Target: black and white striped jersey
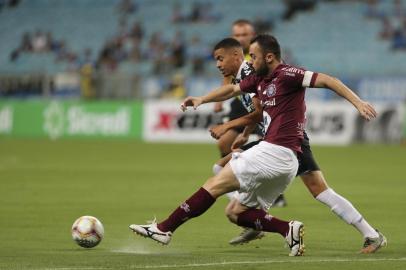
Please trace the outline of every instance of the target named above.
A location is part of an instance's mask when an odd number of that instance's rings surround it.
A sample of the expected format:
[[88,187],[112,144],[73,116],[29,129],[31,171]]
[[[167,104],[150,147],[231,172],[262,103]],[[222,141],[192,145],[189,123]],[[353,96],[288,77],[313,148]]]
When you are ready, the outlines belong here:
[[[242,80],[248,76],[254,73],[254,70],[252,66],[245,60],[241,65],[239,69],[236,77],[232,80],[232,84],[238,84]],[[249,113],[253,112],[255,109],[252,99],[255,95],[254,93],[244,93],[236,98],[240,100],[244,107],[247,111]],[[257,124],[259,125],[258,126],[263,134],[264,131],[264,126],[262,122]]]

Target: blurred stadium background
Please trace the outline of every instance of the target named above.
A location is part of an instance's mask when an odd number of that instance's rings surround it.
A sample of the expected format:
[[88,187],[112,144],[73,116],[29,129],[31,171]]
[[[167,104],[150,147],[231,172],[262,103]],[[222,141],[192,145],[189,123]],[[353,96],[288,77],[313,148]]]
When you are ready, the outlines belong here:
[[[140,265],[158,266],[168,264],[182,264],[185,270],[218,261],[214,268],[229,260],[264,260],[259,250],[269,252],[274,260],[273,269],[285,269],[286,258],[276,237],[260,246],[230,248],[226,241],[236,233],[224,219],[221,207],[217,207],[201,221],[210,234],[201,234],[200,222],[191,223],[188,229],[180,231],[176,243],[168,251],[134,242],[126,230],[126,223],[144,220],[154,213],[162,217],[210,175],[210,167],[219,155],[206,128],[220,121],[227,112],[215,113],[210,105],[184,114],[179,111],[179,102],[185,95],[200,95],[220,84],[221,79],[211,55],[212,45],[229,34],[232,21],[242,18],[254,21],[258,32],[273,33],[280,41],[285,61],[315,71],[328,73],[341,79],[362,97],[375,105],[379,113],[378,119],[368,123],[361,120],[354,108],[327,90],[307,89],[307,129],[323,169],[327,170],[329,181],[351,200],[373,223],[382,226],[393,247],[372,260],[360,258],[354,254],[361,242],[357,234],[334,217],[324,220],[329,211],[313,201],[302,186],[293,185],[288,194],[289,207],[275,212],[283,216],[303,218],[310,229],[310,261],[293,267],[303,269],[405,269],[404,246],[404,177],[406,125],[406,0],[341,0],[95,0],[0,0],[0,269],[101,269],[136,268]],[[106,238],[95,253],[80,253],[69,240],[69,226],[79,215],[94,214],[106,224]],[[248,269],[270,269],[266,263],[253,264]],[[248,266],[235,263],[232,269],[243,269]],[[161,192],[175,188],[176,193]]]

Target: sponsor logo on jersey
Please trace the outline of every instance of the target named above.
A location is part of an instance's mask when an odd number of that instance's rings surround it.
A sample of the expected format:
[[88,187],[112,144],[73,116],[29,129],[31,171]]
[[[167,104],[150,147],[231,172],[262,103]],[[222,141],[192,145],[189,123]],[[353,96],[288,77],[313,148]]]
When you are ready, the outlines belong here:
[[285,67],[280,70],[287,72],[284,74],[289,73],[297,73],[303,75],[304,75],[304,71],[301,69],[293,67]]
[[295,73],[287,72],[285,72],[284,75],[292,77],[295,77]]
[[265,101],[263,104],[265,107],[269,107],[276,106],[276,98],[273,98],[273,99]]

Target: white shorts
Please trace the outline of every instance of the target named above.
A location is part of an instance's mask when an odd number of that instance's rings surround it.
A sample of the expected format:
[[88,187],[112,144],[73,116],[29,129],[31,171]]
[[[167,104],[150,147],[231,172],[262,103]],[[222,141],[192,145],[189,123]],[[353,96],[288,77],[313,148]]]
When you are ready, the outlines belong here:
[[260,207],[265,210],[269,209],[277,197],[282,194],[294,178],[298,168],[298,161],[296,156],[293,151],[285,147],[262,141],[257,145],[241,153],[233,153],[230,161],[230,165],[232,170],[240,184],[240,188],[237,200],[242,204],[248,207]]

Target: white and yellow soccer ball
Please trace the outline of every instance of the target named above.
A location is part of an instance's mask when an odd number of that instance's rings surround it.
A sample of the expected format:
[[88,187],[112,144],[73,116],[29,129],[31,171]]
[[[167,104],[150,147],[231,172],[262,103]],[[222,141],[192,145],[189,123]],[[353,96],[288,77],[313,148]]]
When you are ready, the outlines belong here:
[[73,223],[71,231],[73,240],[80,246],[86,248],[91,248],[96,246],[100,243],[103,238],[104,234],[104,228],[101,222],[96,218],[92,216],[81,216]]

